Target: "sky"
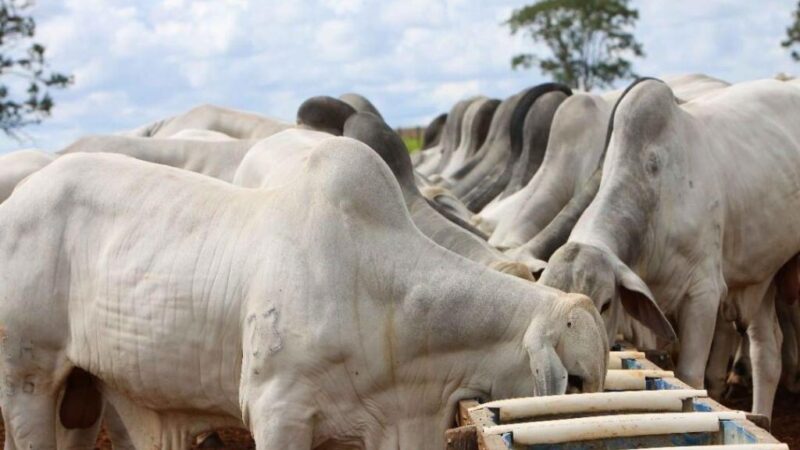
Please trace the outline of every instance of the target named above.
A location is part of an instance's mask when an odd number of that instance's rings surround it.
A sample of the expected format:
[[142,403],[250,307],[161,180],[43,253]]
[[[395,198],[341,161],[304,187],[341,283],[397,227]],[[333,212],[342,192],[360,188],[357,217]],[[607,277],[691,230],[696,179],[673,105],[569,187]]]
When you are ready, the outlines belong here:
[[[515,53],[543,50],[523,35],[511,36],[503,21],[527,1],[423,0],[39,0],[31,12],[37,21],[37,41],[45,45],[51,68],[75,75],[75,84],[65,90],[52,92],[56,104],[51,117],[41,124],[26,128],[23,142],[0,136],[0,153],[33,146],[55,152],[83,135],[119,132],[180,113],[200,104],[211,103],[293,121],[298,104],[310,96],[358,92],[370,98],[393,127],[423,125],[464,97],[479,94],[502,99],[532,85],[550,80],[536,70],[511,70],[510,59]],[[800,63],[794,63],[781,46],[796,0],[632,0],[641,15],[634,33],[643,46],[647,56],[634,62],[634,70],[641,75],[659,76],[701,72],[732,82],[771,77],[780,72],[800,75]]]

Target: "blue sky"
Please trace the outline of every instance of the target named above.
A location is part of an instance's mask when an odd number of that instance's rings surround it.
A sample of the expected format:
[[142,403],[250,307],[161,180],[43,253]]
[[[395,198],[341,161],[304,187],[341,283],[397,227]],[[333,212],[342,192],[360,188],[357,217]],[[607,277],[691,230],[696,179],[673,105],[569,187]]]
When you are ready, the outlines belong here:
[[[291,120],[300,102],[309,96],[357,91],[371,98],[392,126],[423,124],[459,99],[476,93],[502,98],[547,79],[536,70],[512,71],[509,61],[513,54],[534,48],[523,36],[511,37],[501,22],[526,1],[410,0],[39,0],[33,13],[38,23],[37,40],[46,45],[52,67],[75,74],[76,82],[70,89],[56,92],[54,114],[41,125],[25,129],[28,139],[21,143],[5,137],[0,138],[0,152],[33,146],[56,151],[84,134],[116,132],[181,112],[199,103],[212,103]],[[778,72],[800,74],[800,68],[780,46],[796,0],[668,0],[633,0],[641,15],[635,32],[647,54],[645,59],[635,61],[635,68],[642,76],[702,72],[733,82],[774,76]]]

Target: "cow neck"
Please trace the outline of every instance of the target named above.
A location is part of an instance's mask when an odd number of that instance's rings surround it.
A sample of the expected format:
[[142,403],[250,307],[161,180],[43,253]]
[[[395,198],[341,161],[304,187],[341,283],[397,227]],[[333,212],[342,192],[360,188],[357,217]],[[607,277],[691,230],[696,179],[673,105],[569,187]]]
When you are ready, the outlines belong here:
[[[637,174],[630,169],[615,166],[613,174],[598,168],[599,175],[606,178],[600,181],[599,188],[592,201],[576,225],[574,235],[576,240],[585,239],[595,244],[601,243],[612,251],[626,264],[630,265],[638,255],[644,242],[657,201],[656,194],[652,190],[638,188]],[[618,108],[623,99],[640,83],[651,80],[663,83],[663,81],[653,78],[640,78],[626,88],[615,104],[610,117],[603,154],[600,161],[601,167],[604,163],[613,134],[613,126]]]
[[502,195],[504,198],[522,188],[531,178],[540,166],[544,157],[553,117],[559,105],[571,94],[571,89],[562,85],[555,84],[546,87],[545,92],[537,97],[526,113],[522,127],[522,134],[523,140],[521,154],[513,166],[512,176]]
[[446,113],[442,113],[430,122],[424,131],[422,147],[419,151],[425,150],[434,146],[440,142],[442,136],[443,130],[448,114]]
[[461,132],[465,114],[470,105],[477,100],[473,97],[458,102],[454,105],[447,117],[441,140],[442,150],[442,156],[433,173],[440,173],[449,162],[453,154],[460,144],[461,138]]
[[[442,350],[465,348],[458,346],[469,345],[471,349],[504,340],[520,341],[535,315],[548,313],[557,297],[558,291],[509,276],[462,258],[440,247],[427,243],[427,249],[409,257],[406,261],[415,261],[416,265],[410,272],[414,275],[406,278],[406,302],[429,304],[438,314],[431,314],[430,310],[421,315],[418,319],[424,323],[430,323],[431,330],[440,329],[442,336],[457,335],[460,339]],[[420,283],[419,280],[436,280],[436,283]]]
[[[644,81],[651,80],[662,81],[654,78],[645,77],[636,80],[626,88],[614,104],[608,120],[606,135],[602,153],[598,160],[597,167],[592,175],[578,192],[562,209],[559,213],[544,229],[525,245],[525,253],[538,258],[547,260],[557,248],[567,242],[573,229],[577,228],[577,223],[593,202],[600,188],[600,184],[603,176],[603,166],[612,135],[614,122],[617,109],[621,101],[635,86]],[[626,247],[622,243],[619,248]]]
[[554,83],[545,83],[525,90],[513,97],[508,107],[510,112],[502,125],[500,137],[493,148],[494,152],[486,156],[476,170],[476,177],[481,177],[468,185],[466,191],[461,193],[468,208],[477,213],[505,189],[512,177],[515,165],[522,153],[523,147],[523,126],[528,112],[537,100],[544,94],[555,91],[559,91],[572,94],[568,87]]
[[[517,94],[502,101],[498,106],[492,118],[487,135],[486,139],[478,150],[458,171],[453,174],[453,178],[462,182],[467,182],[472,172],[491,158],[498,153],[502,152],[504,148],[510,146],[508,127],[513,109],[517,102],[521,94]],[[467,193],[469,189],[469,185],[465,184],[455,184],[453,192],[460,197]]]
[[502,255],[478,237],[450,221],[435,210],[421,194],[415,182],[410,159],[403,143],[397,134],[382,121],[374,116],[360,113],[351,117],[345,125],[344,135],[359,140],[370,146],[387,164],[399,182],[406,204],[420,229],[439,244],[451,248],[457,248],[467,253],[481,262],[490,262],[502,259]]
[[470,157],[476,153],[487,137],[492,118],[501,101],[494,99],[487,99],[474,108],[474,112],[469,120],[465,119],[465,123],[462,129],[462,136],[459,148],[464,150],[464,159]]

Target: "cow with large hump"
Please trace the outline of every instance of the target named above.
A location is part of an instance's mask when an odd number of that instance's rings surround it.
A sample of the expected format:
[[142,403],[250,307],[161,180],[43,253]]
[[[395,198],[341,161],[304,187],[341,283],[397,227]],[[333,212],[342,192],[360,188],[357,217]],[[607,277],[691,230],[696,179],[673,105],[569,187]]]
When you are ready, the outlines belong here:
[[[376,151],[388,165],[398,180],[408,209],[415,224],[427,236],[440,245],[467,258],[493,268],[532,281],[531,272],[540,270],[544,263],[535,259],[524,264],[514,261],[492,247],[483,239],[468,229],[469,223],[458,223],[458,218],[450,216],[443,208],[423,197],[417,185],[409,155],[400,137],[381,119],[369,113],[357,113],[348,118],[342,130],[343,135],[361,141]],[[324,116],[324,109],[331,107],[331,98],[313,97],[305,102],[298,111],[298,115],[309,114]],[[262,143],[259,149],[250,152],[240,168],[240,173],[260,153],[269,153],[271,144],[269,140]],[[254,172],[261,170],[257,164]],[[304,120],[299,116],[298,121]]]
[[[527,247],[511,251],[512,256],[548,258],[555,249],[566,241],[572,225],[588,202],[581,202],[582,207],[577,210],[567,228],[558,233],[556,247],[549,243],[546,234],[533,241],[573,199],[579,199],[587,183],[593,188],[599,186],[599,176],[593,181],[592,177],[601,164],[612,107],[621,95],[621,90],[600,95],[585,93],[577,93],[567,99],[558,109],[554,118],[542,165],[527,185],[516,194],[486,208],[473,220],[481,230],[491,233],[490,243],[503,248]],[[690,100],[731,85],[727,82],[701,74],[690,74],[664,78],[679,99]],[[582,195],[590,201],[593,195],[590,191],[591,195]]]
[[199,129],[216,131],[237,139],[255,139],[267,137],[285,129],[293,127],[293,125],[273,118],[263,116],[255,113],[235,110],[218,106],[205,104],[193,108],[182,114],[148,124],[133,130],[120,133],[118,135],[133,137],[168,137],[187,129]]
[[122,154],[146,161],[165,165],[199,173],[230,182],[243,158],[259,140],[234,139],[230,140],[187,139],[175,137],[165,138],[150,138],[109,135],[95,135],[82,138],[58,152],[59,156],[75,153],[93,153],[97,152]]
[[52,162],[56,156],[50,153],[35,149],[26,149],[13,152],[0,156],[0,204],[11,195],[18,183],[31,174],[39,170]]
[[440,143],[432,148],[425,150],[421,160],[416,163],[415,170],[424,176],[428,177],[432,175],[440,173],[442,169],[449,161],[452,154],[460,144],[461,132],[462,126],[466,112],[469,106],[476,101],[481,99],[481,97],[470,97],[456,103],[451,109],[447,116],[441,138]]
[[693,386],[701,386],[712,343],[718,313],[748,331],[754,374],[754,412],[769,416],[780,371],[780,334],[775,316],[774,297],[766,294],[780,267],[800,250],[800,128],[793,122],[800,112],[800,90],[774,80],[742,83],[679,105],[668,85],[653,79],[636,84],[618,103],[598,193],[576,224],[567,243],[551,257],[540,281],[548,286],[589,295],[604,316],[609,336],[614,336],[623,310],[664,338],[672,337],[672,327],[663,314],[674,318],[682,350],[677,367],[677,376]]
[[512,177],[517,162],[523,151],[524,143],[524,133],[523,129],[526,116],[532,106],[540,100],[544,101],[549,97],[572,93],[567,87],[554,83],[545,83],[525,90],[511,97],[500,104],[493,118],[487,138],[479,152],[453,176],[458,179],[453,186],[452,192],[463,200],[468,209],[474,212],[478,212],[502,192],[507,186]]
[[[585,391],[601,391],[607,364],[607,342],[600,317],[588,298],[529,283],[490,270],[447,251],[422,235],[409,219],[396,178],[374,151],[353,139],[332,137],[319,143],[302,163],[286,167],[294,175],[271,189],[246,189],[190,172],[111,154],[67,154],[27,179],[0,208],[0,260],[3,264],[0,311],[3,394],[0,398],[8,445],[18,448],[56,448],[55,420],[86,424],[99,419],[98,401],[106,398],[120,415],[136,448],[187,448],[193,434],[220,426],[245,425],[253,434],[259,449],[305,449],[342,446],[368,448],[441,448],[456,403],[463,398],[501,398],[564,393],[569,376],[581,378]],[[81,385],[68,382],[77,376]]]
[[540,167],[544,156],[554,115],[563,103],[572,93],[570,89],[563,85],[562,88],[544,94],[531,105],[524,117],[522,128],[522,151],[515,163],[508,183],[501,194],[495,199],[499,201],[512,195],[527,185],[530,180]]
[[[448,114],[449,113],[441,113],[433,119],[430,122],[424,129],[420,151],[416,153],[418,155],[422,151],[430,148],[438,144],[441,138]],[[411,160],[416,165],[417,161]]]
[[358,112],[367,112],[375,115],[383,120],[383,117],[371,101],[361,94],[351,92],[340,95],[339,99],[351,106]]
[[448,163],[439,175],[443,180],[437,184],[449,185],[447,179],[464,165],[468,159],[474,155],[486,139],[493,116],[500,103],[498,99],[490,99],[486,97],[481,97],[471,104],[465,113],[461,130],[461,137],[459,140],[459,145],[454,152]]
[[[458,148],[453,153],[447,165],[439,174],[435,174],[429,177],[430,182],[420,186],[422,194],[455,217],[457,217],[466,223],[471,223],[474,214],[447,188],[451,185],[449,180],[450,176],[458,171],[477,151],[486,139],[493,115],[499,104],[499,100],[481,97],[470,104],[464,116]],[[481,234],[488,240],[488,235]]]

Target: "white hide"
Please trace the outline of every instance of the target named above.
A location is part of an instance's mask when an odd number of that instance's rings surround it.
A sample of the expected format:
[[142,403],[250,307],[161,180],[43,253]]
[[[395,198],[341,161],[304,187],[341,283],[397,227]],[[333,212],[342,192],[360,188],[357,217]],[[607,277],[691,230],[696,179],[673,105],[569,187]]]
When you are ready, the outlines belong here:
[[123,154],[141,160],[165,165],[199,173],[230,182],[245,155],[258,141],[252,140],[229,139],[229,140],[203,139],[153,138],[108,135],[104,136],[90,136],[82,138],[58,153],[62,155],[81,152],[94,153],[98,152]]
[[0,156],[0,203],[6,200],[12,193],[18,183],[33,173],[51,163],[57,156],[37,149],[27,149],[13,152],[6,154]]
[[[754,411],[769,416],[780,371],[780,335],[772,296],[768,291],[778,269],[800,250],[800,128],[794,123],[800,112],[800,91],[779,81],[766,80],[739,84],[679,105],[668,86],[655,81],[644,81],[623,98],[618,107],[599,192],[574,227],[568,243],[553,255],[542,278],[547,284],[595,296],[599,308],[612,299],[607,324],[609,333],[615,333],[614,317],[620,309],[616,285],[637,285],[640,293],[656,300],[664,313],[675,320],[682,350],[677,367],[678,376],[693,386],[702,386],[718,313],[748,329],[754,373]],[[610,278],[600,272],[603,263],[615,269]],[[629,301],[626,311],[635,311],[639,302]],[[596,279],[585,275],[596,271]]]
[[71,368],[80,367],[100,379],[103,395],[115,406],[137,448],[187,448],[190,435],[217,426],[244,425],[253,432],[259,450],[284,450],[339,447],[440,449],[458,399],[480,397],[490,399],[565,392],[567,373],[581,376],[589,390],[601,389],[607,363],[607,343],[599,315],[586,297],[564,293],[492,271],[436,246],[413,226],[393,174],[370,148],[344,137],[322,141],[286,185],[271,189],[245,189],[193,173],[110,154],[67,155],[30,177],[0,209],[0,287],[1,373],[3,381],[2,413],[17,448],[53,448],[56,399]]
[[[601,95],[577,93],[565,100],[558,109],[552,123],[550,136],[542,165],[527,185],[515,194],[484,209],[474,220],[482,231],[491,232],[490,243],[503,248],[513,248],[521,246],[540,233],[571,199],[578,194],[583,186],[598,167],[603,151],[611,110],[622,91],[614,91]],[[685,100],[691,100],[729,86],[726,82],[699,74],[667,77],[667,84],[671,86],[678,97]],[[523,259],[524,248],[512,256]]]
[[264,138],[283,130],[295,127],[292,124],[276,119],[259,115],[255,113],[235,110],[213,105],[200,105],[182,114],[145,125],[136,129],[120,133],[121,136],[138,137],[155,137],[166,138],[188,129],[208,130],[218,132],[236,139],[257,139]]

